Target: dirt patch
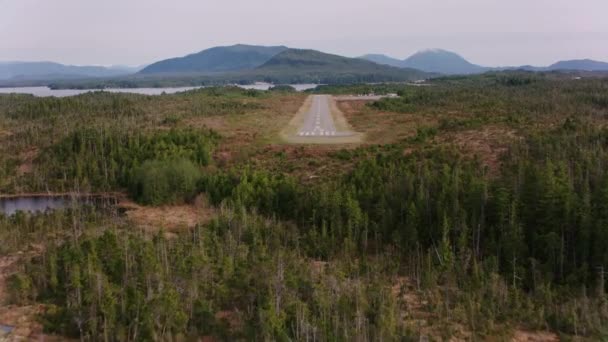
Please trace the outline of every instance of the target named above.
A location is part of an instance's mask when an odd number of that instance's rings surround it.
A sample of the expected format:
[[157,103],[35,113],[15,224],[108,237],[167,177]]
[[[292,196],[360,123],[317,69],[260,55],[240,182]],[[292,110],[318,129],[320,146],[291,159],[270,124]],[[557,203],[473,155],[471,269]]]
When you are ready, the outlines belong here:
[[474,340],[473,332],[460,322],[442,320],[437,314],[432,313],[430,307],[434,305],[429,303],[429,293],[418,289],[415,281],[408,277],[401,276],[396,278],[392,283],[391,292],[398,302],[400,307],[400,318],[406,326],[408,330],[418,334],[420,341],[469,341]]
[[534,331],[536,332],[521,330],[516,330],[511,340],[513,342],[555,342],[560,341],[559,337],[555,334],[550,332],[542,331]]
[[392,295],[395,297],[400,305],[399,317],[410,330],[417,332],[422,340],[427,339],[434,335],[434,330],[430,323],[433,316],[426,308],[428,305],[428,301],[424,299],[422,293],[416,287],[414,282],[408,277],[397,277],[393,283],[391,290]]
[[336,105],[344,115],[346,119],[352,126],[354,130],[364,133],[366,143],[381,144],[395,143],[416,135],[417,129],[422,126],[433,126],[437,125],[438,119],[429,115],[417,114],[410,114],[379,111],[366,105],[372,101],[366,100],[351,100],[347,101],[337,101]]
[[260,143],[274,143],[279,141],[277,136],[280,131],[290,120],[306,98],[306,94],[298,93],[285,95],[274,94],[266,98],[253,100],[253,102],[258,103],[260,108],[243,113],[233,114],[227,114],[212,116],[191,116],[183,120],[183,124],[189,127],[201,128],[210,128],[220,133],[223,137],[221,144],[225,146],[230,146],[231,149],[237,150]]
[[[34,341],[42,338],[42,325],[37,322],[37,316],[44,311],[44,305],[33,305],[23,306],[7,305],[8,295],[6,285],[6,279],[15,272],[22,253],[14,255],[0,257],[0,324],[12,328],[10,333],[3,335],[0,329],[0,341]],[[44,339],[48,341],[52,340]]]
[[220,311],[215,314],[215,318],[220,321],[226,322],[230,329],[230,331],[241,331],[244,325],[243,320],[240,313],[236,310],[223,310],[225,311]]
[[18,256],[2,256],[0,259],[0,306],[4,305],[8,299],[7,286],[6,282],[8,277],[16,271],[17,265],[19,258]]
[[513,130],[505,127],[495,126],[487,126],[478,129],[454,132],[450,132],[437,138],[437,141],[441,143],[447,143],[455,146],[465,153],[475,155],[481,158],[482,163],[488,167],[490,175],[495,174],[500,170],[500,158],[503,153],[507,151],[508,145],[519,138]]
[[428,317],[428,312],[424,311],[424,307],[428,306],[428,301],[422,299],[419,292],[416,288],[415,284],[410,278],[406,277],[398,277],[393,284],[391,289],[393,296],[401,300],[407,306],[407,311],[413,315],[418,316]]
[[343,149],[352,149],[358,146],[354,144],[340,145],[308,145],[283,144],[279,145],[268,145],[258,151],[256,155],[250,158],[250,162],[258,169],[262,169],[277,174],[288,174],[303,183],[315,182],[321,180],[338,176],[351,170],[356,161],[352,160],[342,160],[334,157],[332,154]]
[[34,159],[39,155],[39,149],[35,147],[27,149],[21,153],[20,152],[19,158],[21,163],[18,167],[17,172],[19,176],[32,172],[34,164]]
[[329,264],[328,262],[324,261],[317,260],[313,260],[311,261],[310,262],[310,270],[314,278],[318,279],[324,273],[327,268]]
[[44,311],[44,307],[41,305],[34,305],[21,307],[13,306],[8,306],[0,307],[0,324],[14,328],[5,338],[7,341],[39,340],[42,336],[42,325],[36,321],[36,316]]
[[126,210],[126,217],[138,227],[147,231],[155,232],[161,229],[161,228],[170,232],[176,232],[184,229],[188,229],[202,223],[208,222],[214,215],[215,211],[208,203],[206,199],[203,195],[199,195],[195,200],[193,204],[153,207],[141,206],[133,202],[126,200],[122,201],[118,206]]
[[[18,252],[12,255],[0,257],[0,324],[6,329],[0,329],[0,341],[46,341],[50,342],[59,341],[73,341],[73,340],[53,335],[43,334],[43,326],[38,320],[39,316],[46,311],[46,306],[42,304],[37,304],[21,306],[7,304],[8,296],[6,285],[6,279],[11,275],[18,271],[22,260],[41,254],[44,250],[43,244],[30,244],[26,252]],[[7,327],[10,332],[6,331]]]

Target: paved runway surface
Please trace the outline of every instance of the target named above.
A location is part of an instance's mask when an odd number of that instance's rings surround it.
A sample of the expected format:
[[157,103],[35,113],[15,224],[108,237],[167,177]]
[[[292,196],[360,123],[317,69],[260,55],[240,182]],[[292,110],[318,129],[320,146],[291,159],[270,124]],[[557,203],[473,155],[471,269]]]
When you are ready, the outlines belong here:
[[311,106],[306,116],[304,123],[298,131],[298,136],[303,137],[343,137],[353,134],[350,132],[337,132],[335,126],[333,118],[331,114],[330,101],[330,97],[326,95],[314,95],[313,97]]

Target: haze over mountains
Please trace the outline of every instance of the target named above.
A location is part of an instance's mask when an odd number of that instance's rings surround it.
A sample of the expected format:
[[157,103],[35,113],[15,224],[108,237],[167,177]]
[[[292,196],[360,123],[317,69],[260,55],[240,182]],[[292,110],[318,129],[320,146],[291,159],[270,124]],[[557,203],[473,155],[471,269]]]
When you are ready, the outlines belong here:
[[139,71],[143,74],[162,73],[174,73],[195,72],[204,73],[234,71],[252,69],[261,65],[279,53],[288,49],[286,46],[257,46],[238,44],[233,46],[215,47],[182,57],[167,59],[152,64]]
[[362,82],[401,81],[407,81],[432,77],[434,74],[408,68],[399,68],[380,64],[357,58],[350,58],[307,49],[288,49],[273,57],[252,71],[255,74],[263,75],[274,83],[339,83]]
[[65,65],[53,62],[17,62],[0,62],[0,79],[19,79],[23,80],[32,79],[69,79],[89,77],[111,77],[131,74],[140,70],[136,67],[120,66],[105,67],[101,66],[79,66]]
[[431,49],[418,52],[403,60],[396,59],[382,54],[371,54],[365,55],[360,58],[391,66],[412,68],[428,72],[434,72],[448,75],[461,74],[472,74],[481,73],[494,70],[504,70],[519,69],[531,71],[554,71],[558,70],[587,71],[608,71],[608,63],[586,59],[580,60],[572,60],[560,61],[549,66],[518,66],[490,67],[477,65],[470,62],[461,56],[453,52],[440,49]]
[[553,64],[545,69],[552,70],[573,70],[596,71],[608,71],[608,63],[604,62],[587,59],[581,59],[577,60],[571,60],[561,61]]
[[187,73],[195,73],[212,75],[223,72],[232,75],[238,72],[244,76],[255,75],[267,80],[280,81],[296,80],[301,81],[317,81],[328,78],[339,78],[397,80],[407,80],[419,77],[430,76],[420,71],[406,68],[397,68],[376,63],[362,59],[345,57],[308,49],[293,49],[282,46],[255,46],[238,44],[232,46],[216,47],[183,57],[168,59],[154,63],[140,71],[138,75],[151,75],[160,74],[171,75]]
[[446,74],[468,74],[485,72],[490,69],[469,62],[465,59],[456,53],[440,49],[431,49],[418,52],[404,60],[400,60],[383,55],[367,55],[360,57],[377,63],[390,65],[403,68],[412,68],[428,72],[432,72]]
[[172,58],[159,61],[142,68],[87,66],[72,66],[49,62],[0,62],[0,78],[3,84],[38,84],[32,81],[40,80],[40,84],[46,84],[50,81],[71,81],[98,79],[120,80],[113,85],[134,86],[143,79],[188,79],[171,84],[184,84],[242,82],[252,82],[259,81],[293,83],[320,82],[338,83],[361,82],[405,81],[431,77],[441,74],[472,74],[495,70],[523,69],[533,71],[571,70],[580,71],[608,71],[608,63],[590,60],[577,60],[561,61],[546,67],[525,66],[505,67],[491,67],[475,65],[456,53],[440,49],[431,49],[418,52],[405,59],[401,60],[380,54],[371,54],[356,58],[352,58],[329,54],[314,50],[291,49],[285,46],[261,46],[239,44],[235,45],[215,47],[181,57]]

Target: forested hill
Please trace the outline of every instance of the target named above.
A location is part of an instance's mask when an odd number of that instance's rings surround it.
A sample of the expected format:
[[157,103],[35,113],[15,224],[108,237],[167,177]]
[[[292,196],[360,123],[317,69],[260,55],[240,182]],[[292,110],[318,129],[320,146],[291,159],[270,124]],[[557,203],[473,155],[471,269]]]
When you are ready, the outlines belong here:
[[604,62],[587,59],[583,59],[579,60],[566,60],[555,63],[548,67],[548,69],[553,70],[574,70],[597,71],[608,71],[608,63]]
[[445,74],[469,74],[482,73],[491,69],[471,63],[461,56],[453,52],[440,49],[429,49],[418,52],[403,60],[393,58],[380,54],[370,54],[362,56],[361,58],[378,63],[403,68],[411,68],[429,72],[433,72]]
[[337,55],[325,53],[316,50],[298,49],[288,49],[275,56],[261,66],[256,70],[267,70],[275,68],[283,68],[328,70],[332,71],[341,70],[350,70],[361,71],[365,70],[388,71],[396,71],[396,69],[392,68],[372,62],[356,58],[349,58]]
[[239,45],[216,47],[204,50],[200,52],[181,57],[163,60],[152,64],[142,70],[140,74],[169,73],[197,73],[218,72],[235,71],[255,68],[261,65],[277,54],[287,49],[285,46],[260,46],[237,44]]
[[[50,87],[57,88],[85,88],[186,86],[237,84],[248,84],[256,82],[267,82],[277,84],[297,84],[308,83],[341,84],[389,82],[403,82],[428,78],[438,75],[436,74],[408,68],[400,68],[383,65],[357,58],[349,58],[313,50],[293,49],[286,49],[255,68],[229,71],[219,71],[221,65],[217,64],[213,67],[216,72],[205,71],[201,64],[201,71],[178,72],[175,68],[173,72],[148,72],[158,68],[158,63],[152,65],[135,75],[121,78],[66,81],[54,82]],[[229,48],[235,53],[234,58],[241,53],[234,52],[247,47],[242,45]],[[227,68],[230,63],[227,57],[222,64]],[[181,61],[176,64],[186,63]]]
[[428,78],[432,74],[413,69],[392,67],[357,58],[349,58],[313,50],[295,49],[289,49],[275,56],[261,66],[255,69],[258,74],[262,74],[272,78],[278,75],[282,78],[288,78],[293,80],[302,79],[324,83],[344,83],[350,79],[354,82],[397,81],[404,81]]
[[387,65],[397,67],[402,67],[402,65],[403,61],[383,54],[368,54],[361,56],[358,58],[366,60],[371,61],[378,64]]
[[471,63],[461,56],[453,52],[440,49],[431,49],[416,53],[403,61],[402,63],[402,67],[414,68],[430,72],[436,72],[446,74],[463,74],[480,73],[488,70],[489,69]]
[[6,80],[10,79],[17,80],[31,80],[54,79],[68,79],[79,78],[102,77],[112,77],[130,74],[136,72],[137,68],[132,67],[120,66],[105,67],[101,66],[82,66],[68,65],[52,62],[18,62],[0,62],[0,80]]

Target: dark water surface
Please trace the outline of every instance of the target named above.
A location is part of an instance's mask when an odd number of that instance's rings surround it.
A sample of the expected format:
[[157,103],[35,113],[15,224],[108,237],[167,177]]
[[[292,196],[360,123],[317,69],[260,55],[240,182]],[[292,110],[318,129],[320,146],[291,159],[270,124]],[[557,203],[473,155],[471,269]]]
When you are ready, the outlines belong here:
[[[0,87],[0,94],[9,94],[13,93],[20,94],[30,94],[39,97],[63,97],[79,95],[85,93],[99,91],[103,89],[50,89],[49,87],[41,86],[37,87],[14,87],[4,88]],[[105,88],[103,91],[115,93],[130,93],[146,95],[153,95],[170,94],[187,91],[203,87],[169,87],[167,88]],[[236,85],[242,88],[246,89],[267,90],[273,86],[272,84],[264,83],[258,83],[250,85]],[[298,91],[303,91],[309,89],[315,88],[317,84],[295,84],[290,86],[292,86]]]
[[115,205],[118,201],[114,198],[110,197],[88,196],[78,196],[60,195],[58,196],[27,196],[5,197],[0,197],[0,213],[8,216],[13,215],[19,211],[30,213],[37,213],[44,212],[48,210],[54,210],[75,207],[81,205],[89,205],[101,207],[106,207],[109,205]]
[[[99,91],[102,89],[51,89],[48,87],[14,87],[12,88],[0,88],[0,93],[11,94],[11,93],[22,94],[30,94],[39,97],[63,97],[79,95],[85,93]],[[163,93],[170,94],[199,88],[201,87],[175,87],[171,88],[111,88],[103,89],[103,91],[117,93],[130,93],[148,95],[159,95]]]

